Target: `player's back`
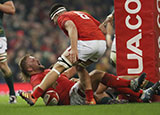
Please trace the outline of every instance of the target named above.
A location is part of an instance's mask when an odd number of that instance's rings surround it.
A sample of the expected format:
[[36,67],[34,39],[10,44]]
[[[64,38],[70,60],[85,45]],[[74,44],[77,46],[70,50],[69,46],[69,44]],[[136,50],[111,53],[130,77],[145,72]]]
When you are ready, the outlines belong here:
[[105,40],[105,37],[99,28],[100,23],[90,15],[88,13],[79,11],[68,11],[70,12],[66,12],[60,15],[58,19],[58,23],[61,29],[68,35],[67,31],[64,28],[64,23],[68,20],[72,20],[76,26],[76,27],[78,31],[78,40]]

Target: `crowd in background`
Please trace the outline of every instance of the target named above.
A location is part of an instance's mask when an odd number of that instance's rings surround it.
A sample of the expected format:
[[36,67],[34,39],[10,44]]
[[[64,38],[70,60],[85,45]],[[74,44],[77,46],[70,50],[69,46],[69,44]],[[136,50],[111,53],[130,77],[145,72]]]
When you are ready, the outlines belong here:
[[[57,1],[55,0],[31,0],[33,1],[27,0],[14,0],[14,2],[16,9],[16,14],[12,16],[5,15],[4,18],[3,22],[5,29],[6,34],[8,41],[8,62],[10,67],[11,67],[14,77],[14,81],[16,82],[20,82],[19,76],[19,72],[18,63],[21,57],[28,53],[33,55],[40,59],[42,63],[43,64],[48,68],[50,65],[55,63],[57,59],[60,55],[69,45],[69,40],[59,28],[53,25],[53,24],[50,20],[48,15],[51,5]],[[85,11],[92,15],[94,17],[101,22],[105,19],[108,14],[113,10],[113,0],[56,0],[60,3],[62,3],[67,6],[69,10],[76,10]],[[91,70],[95,68],[97,68],[106,71],[113,72],[112,68],[109,64],[109,51],[107,51],[105,56],[101,59],[101,61],[96,64],[94,64],[89,68],[87,69]],[[0,82],[3,82],[3,78],[1,76],[0,78]]]

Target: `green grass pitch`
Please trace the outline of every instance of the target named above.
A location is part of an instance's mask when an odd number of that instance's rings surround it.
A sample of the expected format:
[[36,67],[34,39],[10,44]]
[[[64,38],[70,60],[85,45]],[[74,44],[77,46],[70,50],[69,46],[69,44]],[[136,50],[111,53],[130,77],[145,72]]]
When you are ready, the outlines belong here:
[[35,106],[30,107],[29,104],[28,106],[24,100],[22,100],[18,95],[17,100],[17,104],[8,104],[8,96],[0,96],[0,115],[160,115],[160,103],[153,103],[149,104],[149,103],[125,104],[107,105],[98,105],[90,106],[86,105],[80,106],[44,106],[43,102],[40,98],[38,101]]

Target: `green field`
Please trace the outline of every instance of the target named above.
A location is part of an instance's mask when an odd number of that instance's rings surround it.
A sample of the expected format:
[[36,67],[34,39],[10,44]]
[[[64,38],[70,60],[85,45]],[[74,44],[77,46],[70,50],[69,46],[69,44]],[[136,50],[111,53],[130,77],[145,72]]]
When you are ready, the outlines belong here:
[[31,107],[28,105],[27,105],[25,101],[23,101],[19,96],[17,100],[19,102],[16,104],[8,104],[8,96],[0,96],[0,115],[160,115],[160,103],[156,103],[148,104],[150,103],[141,104],[143,103],[135,104],[125,104],[107,105],[98,105],[90,106],[86,105],[80,106],[44,106],[43,101],[40,99],[35,105]]

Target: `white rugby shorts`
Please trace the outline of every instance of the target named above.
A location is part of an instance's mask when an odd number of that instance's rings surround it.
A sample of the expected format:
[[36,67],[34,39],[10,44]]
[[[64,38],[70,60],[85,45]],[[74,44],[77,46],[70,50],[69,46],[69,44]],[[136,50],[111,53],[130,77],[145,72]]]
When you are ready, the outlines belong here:
[[78,40],[77,46],[78,52],[78,59],[79,59],[83,61],[92,60],[90,61],[96,62],[103,56],[106,50],[106,41],[104,40],[100,40],[84,41]]
[[0,37],[0,54],[5,53],[7,49],[7,41],[6,37]]

